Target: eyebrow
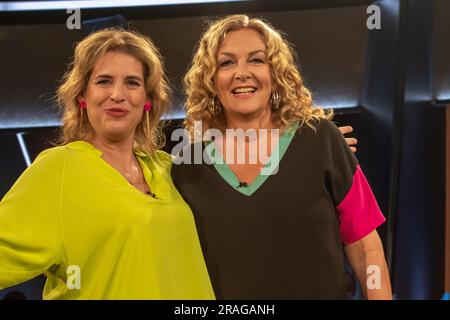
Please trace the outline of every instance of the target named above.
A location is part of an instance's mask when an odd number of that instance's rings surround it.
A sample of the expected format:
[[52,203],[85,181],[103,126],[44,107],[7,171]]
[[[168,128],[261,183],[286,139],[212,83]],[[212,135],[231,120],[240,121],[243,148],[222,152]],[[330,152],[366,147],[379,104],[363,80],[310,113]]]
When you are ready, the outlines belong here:
[[[143,82],[143,79],[139,76],[134,75],[130,75],[125,77],[126,80],[137,80]],[[100,74],[95,77],[95,79],[102,78],[107,79],[111,79],[114,77],[108,74]]]
[[[260,53],[261,52],[265,54],[266,53],[265,50],[257,50],[250,52],[249,55],[253,55],[257,53]],[[235,57],[235,54],[228,52],[222,52],[218,55],[225,55],[233,57]]]

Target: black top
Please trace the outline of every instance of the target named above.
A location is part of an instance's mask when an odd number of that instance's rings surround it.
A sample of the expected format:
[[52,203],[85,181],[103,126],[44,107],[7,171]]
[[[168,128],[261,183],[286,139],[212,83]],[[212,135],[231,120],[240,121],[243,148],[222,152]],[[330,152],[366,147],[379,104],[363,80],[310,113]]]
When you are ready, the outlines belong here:
[[[336,126],[329,121],[322,120],[317,126],[315,131],[306,126],[292,134],[293,138],[281,159],[278,172],[270,176],[250,196],[239,190],[247,186],[227,182],[214,165],[202,164],[187,164],[173,165],[172,174],[176,186],[193,211],[202,248],[217,299],[346,299],[347,289],[342,240],[340,228],[338,207],[352,188],[353,177],[358,167],[357,161]],[[378,221],[359,233],[358,238],[364,236],[379,225]],[[356,207],[353,201],[349,206]],[[352,220],[352,227],[357,224]],[[188,146],[192,152],[193,145]],[[361,193],[362,189],[353,192]],[[380,214],[373,211],[372,215]]]

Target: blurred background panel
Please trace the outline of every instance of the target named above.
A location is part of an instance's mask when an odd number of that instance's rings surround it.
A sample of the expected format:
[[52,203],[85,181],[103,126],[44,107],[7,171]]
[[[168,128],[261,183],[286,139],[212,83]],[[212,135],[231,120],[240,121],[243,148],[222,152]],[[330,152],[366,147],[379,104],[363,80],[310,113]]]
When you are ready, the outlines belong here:
[[450,102],[450,21],[449,17],[450,9],[450,1],[444,0],[435,0],[434,13],[434,24],[433,43],[434,47],[432,60],[433,64],[433,78],[434,86],[433,94],[435,99],[440,103],[446,103]]
[[[285,33],[287,38],[293,45],[299,57],[299,62],[308,86],[315,95],[315,103],[329,107],[354,107],[358,105],[363,87],[368,30],[364,28],[366,17],[366,6],[353,6],[318,9],[306,9],[254,12],[254,16],[265,18],[277,28]],[[24,21],[17,21],[17,24],[0,26],[0,61],[2,61],[2,77],[0,77],[0,90],[5,93],[0,96],[0,128],[36,127],[53,126],[59,123],[58,111],[54,106],[53,98],[58,82],[62,77],[73,53],[74,45],[82,39],[86,30],[69,30],[64,23],[41,24],[41,23],[28,24]],[[193,51],[207,21],[217,16],[175,16],[146,19],[135,19],[132,12],[127,15],[126,27],[150,36],[160,49],[164,59],[169,78],[174,88],[174,117],[182,117],[184,95],[181,81],[193,55]],[[62,20],[70,15],[64,12],[60,12]],[[88,26],[93,27],[95,23],[90,22]],[[275,2],[272,9],[277,9]],[[80,11],[83,19],[84,11]]]

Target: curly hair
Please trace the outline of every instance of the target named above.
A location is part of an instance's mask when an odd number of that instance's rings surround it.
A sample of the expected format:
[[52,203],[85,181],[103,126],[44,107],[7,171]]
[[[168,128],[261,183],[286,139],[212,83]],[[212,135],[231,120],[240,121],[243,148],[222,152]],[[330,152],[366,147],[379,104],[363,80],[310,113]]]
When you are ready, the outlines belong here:
[[211,113],[208,107],[216,93],[214,81],[214,76],[217,70],[217,53],[228,32],[245,28],[252,28],[262,36],[267,49],[267,54],[272,79],[278,88],[281,99],[279,110],[272,111],[272,120],[275,125],[282,129],[298,121],[300,129],[305,124],[314,129],[318,119],[331,119],[333,115],[332,110],[326,111],[320,107],[313,107],[312,94],[304,85],[302,77],[295,62],[296,56],[292,47],[286,39],[273,27],[269,23],[257,18],[251,18],[246,15],[231,15],[224,18],[211,22],[199,41],[192,63],[183,81],[187,98],[185,107],[187,115],[183,124],[193,137],[194,121],[202,121],[203,132],[210,128],[217,128],[223,130],[226,126],[224,114]]
[[116,51],[132,55],[142,64],[144,72],[145,88],[147,98],[152,102],[153,108],[149,116],[148,131],[146,123],[146,116],[142,118],[135,131],[133,147],[150,155],[163,146],[165,142],[164,135],[162,131],[164,123],[160,120],[161,116],[169,111],[171,91],[164,72],[163,61],[158,49],[149,38],[133,31],[127,31],[120,28],[109,28],[92,33],[76,45],[73,59],[56,92],[56,102],[62,113],[62,126],[57,143],[62,145],[77,140],[84,140],[93,133],[93,129],[82,109],[80,109],[78,100],[85,92],[91,75],[98,60],[107,52]]

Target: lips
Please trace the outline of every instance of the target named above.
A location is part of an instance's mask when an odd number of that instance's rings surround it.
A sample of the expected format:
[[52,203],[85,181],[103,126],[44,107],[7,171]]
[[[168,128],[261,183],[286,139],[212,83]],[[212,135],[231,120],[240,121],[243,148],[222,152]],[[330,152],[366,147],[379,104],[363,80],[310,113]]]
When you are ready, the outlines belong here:
[[121,108],[117,108],[116,107],[112,108],[109,108],[105,110],[105,113],[110,116],[113,117],[117,118],[125,116],[129,113],[126,109]]
[[231,91],[234,96],[238,98],[249,98],[253,96],[257,90],[257,88],[252,86],[244,86],[246,87],[240,86],[242,87],[237,87],[235,88]]
[[236,88],[232,89],[232,93],[235,94],[245,93],[254,92],[258,89],[257,88],[252,86],[241,86],[239,87],[234,87]]

